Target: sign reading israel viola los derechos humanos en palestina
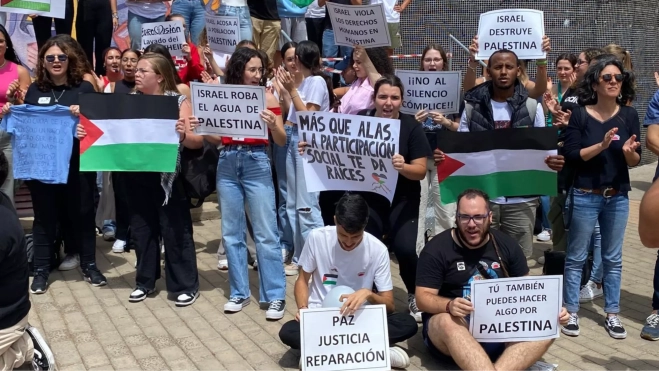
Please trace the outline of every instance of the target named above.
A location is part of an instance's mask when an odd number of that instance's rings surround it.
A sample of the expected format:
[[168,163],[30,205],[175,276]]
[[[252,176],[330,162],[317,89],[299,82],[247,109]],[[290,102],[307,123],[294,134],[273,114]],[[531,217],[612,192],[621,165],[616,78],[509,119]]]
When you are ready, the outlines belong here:
[[359,45],[367,48],[372,47],[390,47],[391,41],[384,11],[383,4],[365,5],[361,6],[337,4],[328,2],[326,5],[333,29],[334,33],[334,40],[336,45],[350,46]]

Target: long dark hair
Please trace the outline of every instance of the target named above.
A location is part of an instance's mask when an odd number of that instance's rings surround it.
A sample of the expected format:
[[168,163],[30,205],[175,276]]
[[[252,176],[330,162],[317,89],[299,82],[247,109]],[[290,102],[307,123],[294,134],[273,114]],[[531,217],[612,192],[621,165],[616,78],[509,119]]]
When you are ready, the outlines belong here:
[[0,25],[0,31],[3,35],[5,39],[6,47],[5,55],[4,57],[5,59],[18,65],[21,65],[21,63],[17,56],[11,39],[10,36],[4,26]]
[[585,74],[583,79],[579,84],[577,90],[578,99],[580,105],[593,105],[597,103],[598,99],[597,94],[593,87],[600,83],[599,78],[603,70],[607,66],[612,65],[618,68],[623,76],[620,96],[616,98],[616,102],[621,105],[625,105],[635,98],[634,80],[636,79],[631,71],[625,71],[623,64],[616,56],[609,54],[605,54],[594,58],[590,64],[588,69]]
[[382,76],[376,83],[374,87],[373,100],[376,97],[380,87],[384,85],[388,85],[399,88],[402,96],[404,92],[404,87],[402,81],[398,76],[392,74],[388,74]]
[[245,68],[248,62],[253,58],[259,58],[262,63],[262,68],[266,69],[265,62],[260,53],[256,50],[242,47],[244,48],[237,48],[232,55],[227,64],[225,79],[225,84],[242,85]]
[[286,43],[282,46],[282,47],[280,52],[282,60],[285,59],[285,54],[290,48],[296,49],[298,45],[299,44],[293,41],[291,41]]
[[555,61],[555,66],[557,66],[559,62],[563,60],[567,60],[571,65],[574,70],[575,70],[578,59],[574,54],[570,53],[563,53],[558,56]]
[[423,71],[423,61],[427,53],[428,52],[432,50],[437,50],[440,54],[441,57],[443,61],[443,66],[442,71],[448,71],[448,58],[446,53],[442,47],[442,46],[436,43],[431,43],[423,50],[420,61],[420,66],[419,71]]
[[159,54],[163,56],[170,62],[174,72],[174,79],[177,85],[182,83],[182,81],[176,70],[176,66],[170,53],[168,49],[164,46],[160,44],[149,44],[144,50],[144,55],[151,53]]
[[138,59],[140,58],[142,54],[139,50],[128,48],[121,52],[121,56],[122,60],[125,54],[131,52],[129,53],[134,53],[138,58]]
[[321,70],[321,60],[320,51],[316,43],[306,40],[301,42],[300,42],[296,48],[296,56],[299,61],[299,63],[310,70],[312,76],[321,76],[325,81],[327,86],[329,98],[330,107],[332,107],[336,98],[334,94],[332,80]]

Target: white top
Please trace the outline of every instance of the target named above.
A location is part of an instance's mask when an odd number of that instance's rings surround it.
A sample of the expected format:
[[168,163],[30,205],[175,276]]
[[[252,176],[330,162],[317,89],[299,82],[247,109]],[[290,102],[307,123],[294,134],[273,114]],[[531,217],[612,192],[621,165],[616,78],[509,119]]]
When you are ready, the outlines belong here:
[[[301,84],[297,89],[300,98],[306,105],[309,103],[315,104],[320,106],[319,111],[325,112],[329,110],[329,94],[326,81],[320,76],[310,76],[305,78]],[[287,120],[294,124],[297,124],[296,110],[294,104],[291,104],[288,115]]]
[[324,18],[325,16],[325,6],[321,6],[323,7],[318,6],[318,0],[314,0],[308,7],[306,12],[305,14],[305,18]]
[[150,19],[155,19],[165,15],[167,11],[167,8],[164,2],[154,2],[152,3],[146,2],[126,1],[125,5],[127,6],[128,11],[136,15]]
[[400,13],[394,11],[394,6],[397,5],[397,0],[371,0],[370,5],[379,4],[384,4],[384,10],[387,23],[400,23]]
[[226,6],[239,7],[246,7],[247,5],[247,0],[223,0],[221,4]]
[[[497,102],[491,99],[495,129],[501,129],[510,128],[512,111],[510,105],[506,102]],[[491,202],[498,204],[516,204],[535,200],[537,198],[509,197],[498,197],[491,200]],[[541,103],[538,103],[534,123],[534,127],[545,127],[545,118],[543,109]],[[470,132],[465,110],[462,114],[458,130],[460,132]]]
[[338,242],[336,228],[335,226],[327,226],[312,230],[309,234],[302,251],[298,264],[305,272],[312,274],[312,281],[310,285],[310,295],[308,303],[309,308],[321,307],[323,299],[337,285],[347,286],[356,291],[363,288],[371,290],[374,284],[379,292],[392,291],[393,287],[391,276],[389,255],[386,246],[371,234],[365,232],[361,243],[351,251],[345,251]]

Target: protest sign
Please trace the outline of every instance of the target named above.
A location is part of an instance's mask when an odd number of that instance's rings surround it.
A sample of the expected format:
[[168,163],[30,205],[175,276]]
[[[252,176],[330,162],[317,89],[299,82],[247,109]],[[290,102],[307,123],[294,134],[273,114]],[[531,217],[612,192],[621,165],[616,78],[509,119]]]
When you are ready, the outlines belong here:
[[71,115],[69,107],[57,105],[44,107],[27,105],[17,105],[11,107],[10,112],[4,116],[2,123],[2,129],[12,135],[13,161],[13,174],[15,179],[28,180],[37,180],[50,184],[67,184],[70,160],[78,119]]
[[471,282],[471,299],[474,309],[470,321],[470,332],[478,342],[512,342],[545,340],[559,337],[560,330],[558,321],[562,303],[562,288],[563,278],[560,274],[552,276],[528,276],[524,277],[481,280],[475,280]]
[[519,59],[546,59],[546,54],[542,49],[542,39],[544,35],[544,16],[542,11],[530,9],[502,9],[480,14],[478,37],[479,49],[475,59],[482,60],[488,59],[496,50],[507,49],[516,53]]
[[396,74],[402,81],[405,88],[401,112],[413,115],[422,109],[429,111],[441,112],[443,114],[459,113],[461,93],[461,82],[462,80],[460,71],[413,71],[397,70]]
[[207,84],[191,82],[191,90],[193,113],[199,120],[200,125],[195,130],[196,134],[205,135],[217,135],[235,138],[237,140],[242,140],[246,138],[259,139],[268,139],[267,124],[261,120],[259,115],[265,106],[265,88],[260,86],[236,85],[223,85]]
[[177,21],[169,21],[165,22],[146,23],[142,24],[141,33],[142,31],[141,44],[142,51],[151,44],[160,44],[167,47],[173,57],[183,57],[182,46],[187,43],[181,22]]
[[207,39],[209,47],[214,51],[220,53],[225,53],[230,54],[234,52],[236,46],[240,41],[240,22],[238,17],[233,17],[215,16],[206,14],[206,23]]
[[357,116],[326,112],[301,111],[296,113],[300,132],[300,141],[306,142],[304,167],[307,189],[311,192],[329,190],[366,191],[378,193],[392,201],[398,180],[398,173],[393,167],[391,157],[399,151],[400,121],[367,116]]
[[388,47],[392,44],[384,12],[383,4],[367,5],[362,6],[338,4],[327,2],[327,6],[334,33],[334,40],[336,45],[351,46],[360,45],[366,48],[373,47]]
[[315,371],[368,370],[389,370],[390,366],[388,330],[386,309],[386,305],[369,305],[357,310],[354,315],[341,315],[338,308],[326,308],[304,309],[300,310],[301,358],[302,370]]

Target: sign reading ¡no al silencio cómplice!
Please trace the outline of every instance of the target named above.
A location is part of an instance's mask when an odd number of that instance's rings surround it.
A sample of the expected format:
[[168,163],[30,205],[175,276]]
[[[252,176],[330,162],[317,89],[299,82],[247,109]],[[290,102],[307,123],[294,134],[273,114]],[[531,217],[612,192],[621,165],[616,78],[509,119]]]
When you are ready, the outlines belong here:
[[222,85],[191,82],[191,92],[193,113],[199,120],[199,126],[195,129],[195,133],[201,135],[217,135],[234,138],[236,140],[243,140],[247,138],[256,139],[268,139],[267,124],[260,119],[260,112],[264,109],[265,99],[265,88],[260,86],[234,85]]
[[367,5],[362,6],[337,4],[328,2],[326,5],[333,29],[334,33],[334,40],[336,45],[349,46],[360,45],[367,48],[372,47],[389,47],[391,42],[383,6],[383,4]]
[[530,9],[502,9],[480,14],[478,33],[478,43],[479,49],[475,59],[482,60],[488,59],[496,50],[507,49],[516,53],[519,59],[546,59],[546,54],[542,49],[542,39],[544,35],[544,16],[542,11]]
[[427,111],[440,112],[443,114],[453,114],[459,112],[461,95],[461,71],[414,71],[396,70],[396,75],[403,81],[404,91],[403,102],[400,110],[401,112],[413,115],[422,109]]
[[165,22],[143,23],[141,30],[142,34],[141,41],[141,47],[143,51],[146,47],[152,44],[160,44],[166,47],[172,56],[177,57],[183,57],[182,46],[188,42],[186,42],[182,23],[178,21],[169,21]]
[[215,16],[206,14],[205,17],[206,21],[207,39],[209,47],[214,51],[220,53],[232,54],[234,51],[236,46],[240,41],[240,22],[238,17],[233,17]]
[[307,142],[307,146],[304,150],[304,172],[308,191],[313,192],[331,190],[375,192],[385,197],[391,202],[397,185],[398,173],[393,167],[392,158],[399,150],[400,121],[367,116],[348,115],[328,112],[298,111],[297,118],[301,141]]

